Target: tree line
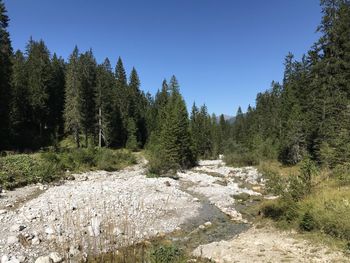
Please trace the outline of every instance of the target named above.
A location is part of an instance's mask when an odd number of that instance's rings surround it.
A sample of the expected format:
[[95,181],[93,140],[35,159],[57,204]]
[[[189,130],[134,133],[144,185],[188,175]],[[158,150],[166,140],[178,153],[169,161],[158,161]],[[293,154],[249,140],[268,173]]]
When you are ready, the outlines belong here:
[[271,89],[257,95],[255,107],[248,107],[247,112],[243,114],[241,109],[238,110],[236,120],[232,128],[230,137],[239,148],[254,155],[251,159],[276,158],[286,164],[295,164],[304,158],[310,158],[318,163],[332,168],[338,164],[349,162],[350,154],[350,2],[346,0],[321,0],[323,18],[317,32],[322,33],[320,38],[300,61],[295,60],[293,54],[289,53],[286,57],[284,63],[285,69],[282,83],[273,82]]
[[101,146],[115,148],[125,147],[134,150],[145,148],[151,149],[155,159],[162,160],[161,170],[177,169],[194,165],[198,157],[210,157],[219,153],[222,146],[222,122],[218,123],[216,116],[209,116],[205,104],[199,108],[194,104],[190,118],[180,90],[178,81],[174,75],[169,81],[164,80],[160,89],[154,96],[141,90],[137,70],[133,67],[128,77],[122,59],[118,58],[114,72],[108,57],[101,64],[97,63],[92,50],[81,52],[76,45],[67,61],[55,53],[51,54],[43,40],[36,41],[31,38],[27,43],[25,51],[18,50],[14,52],[11,45],[10,36],[7,30],[9,20],[4,3],[0,2],[0,68],[1,72],[0,77],[0,150],[33,151],[57,144],[64,138],[71,137],[77,147]]
[[270,89],[257,95],[255,107],[249,106],[245,114],[239,107],[234,121],[225,120],[224,116],[210,115],[205,105],[198,106],[194,104],[189,114],[180,91],[178,80],[173,75],[169,81],[164,80],[159,90],[154,96],[141,90],[139,75],[134,67],[128,76],[124,68],[122,59],[118,58],[114,72],[108,57],[101,64],[97,63],[92,50],[81,52],[76,46],[67,61],[49,51],[44,42],[30,39],[24,52],[20,51],[13,52],[9,34],[7,29],[9,21],[4,4],[0,1],[0,150],[32,151],[51,145],[55,145],[63,139],[69,137],[73,139],[77,147],[100,146],[115,148],[125,147],[134,150],[145,148],[150,149],[153,171],[158,172],[189,167],[195,164],[198,158],[211,158],[223,153],[227,155],[234,154],[249,164],[254,164],[261,159],[278,159],[286,164],[295,164],[306,157],[331,167],[348,161],[350,156],[350,27],[350,13],[349,0],[321,0],[323,17],[318,30],[321,34],[320,38],[300,61],[295,60],[293,54],[288,54],[285,60],[285,70],[282,84],[274,81]]

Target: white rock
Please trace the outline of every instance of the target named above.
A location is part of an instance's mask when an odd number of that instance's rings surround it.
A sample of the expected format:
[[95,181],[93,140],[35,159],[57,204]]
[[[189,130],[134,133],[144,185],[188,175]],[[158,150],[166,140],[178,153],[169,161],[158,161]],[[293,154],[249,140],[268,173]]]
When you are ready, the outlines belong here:
[[204,230],[206,227],[204,225],[200,225],[198,228],[202,230]]
[[25,229],[26,227],[25,225],[21,225],[15,224],[14,226],[13,224],[10,228],[10,231],[13,232],[21,231]]
[[60,255],[59,253],[55,252],[51,252],[49,256],[50,258],[51,260],[52,258],[53,263],[59,263],[63,261],[63,259]]
[[25,256],[19,256],[18,259],[20,263],[25,262],[26,258]]
[[17,237],[15,236],[9,236],[7,240],[7,244],[10,245],[12,245],[18,242],[19,241]]
[[36,263],[52,263],[52,261],[49,256],[42,256],[38,258],[37,258],[35,262]]
[[3,255],[1,258],[1,261],[0,262],[2,263],[6,263],[10,260],[9,259],[7,255]]
[[52,227],[48,227],[45,229],[45,233],[48,235],[52,235],[56,233],[55,232],[53,228]]
[[40,240],[36,235],[31,241],[32,245],[39,245],[40,244]]
[[205,225],[203,226],[207,227],[211,227],[212,225],[213,224],[209,221],[203,224]]

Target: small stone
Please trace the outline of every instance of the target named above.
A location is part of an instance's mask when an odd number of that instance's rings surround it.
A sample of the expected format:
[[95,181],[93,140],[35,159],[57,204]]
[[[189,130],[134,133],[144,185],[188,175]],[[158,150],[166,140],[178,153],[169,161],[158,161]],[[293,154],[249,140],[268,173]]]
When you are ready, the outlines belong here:
[[47,189],[47,186],[40,184],[39,183],[39,188],[38,186],[39,190],[43,191]]
[[31,241],[32,243],[32,245],[39,245],[41,241],[40,240],[36,235]]
[[9,236],[7,240],[7,244],[10,245],[12,245],[18,242],[20,240],[15,236]]
[[165,181],[165,185],[168,187],[172,186],[171,185],[169,181]]
[[25,262],[26,258],[25,256],[19,256],[18,259],[20,263]]
[[181,227],[177,227],[176,226],[175,231],[179,231],[178,232],[182,230]]
[[0,209],[0,215],[7,213],[7,210],[3,209]]
[[53,262],[54,263],[59,263],[63,261],[63,259],[60,255],[59,253],[55,252],[51,252],[49,256],[50,258]]
[[203,226],[207,227],[211,227],[212,225],[213,224],[209,221],[203,224],[205,225]]
[[198,228],[202,230],[204,230],[206,227],[204,225],[200,225]]
[[53,235],[55,232],[53,228],[52,227],[48,227],[45,229],[45,233],[48,235]]
[[199,199],[197,198],[193,198],[193,202],[199,202]]
[[37,258],[35,262],[36,263],[52,263],[52,261],[49,256],[42,256],[38,258]]

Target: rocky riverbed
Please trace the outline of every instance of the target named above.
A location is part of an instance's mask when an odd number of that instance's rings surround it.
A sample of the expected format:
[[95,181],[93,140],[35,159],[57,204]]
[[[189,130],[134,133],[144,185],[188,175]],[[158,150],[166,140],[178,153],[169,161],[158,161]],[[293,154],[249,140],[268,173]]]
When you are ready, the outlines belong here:
[[[259,257],[270,252],[273,240],[278,240],[279,250],[286,251],[295,243],[284,236],[272,236],[273,231],[265,232],[251,232],[256,230],[246,230],[251,226],[237,209],[238,196],[244,195],[261,197],[261,191],[264,186],[264,181],[254,167],[239,168],[227,167],[221,160],[200,161],[199,166],[191,170],[178,173],[179,180],[167,178],[146,178],[145,162],[117,172],[98,171],[72,175],[74,179],[46,186],[42,185],[34,185],[1,194],[0,201],[0,249],[1,263],[16,262],[79,262],[91,254],[107,253],[121,246],[125,246],[158,236],[162,236],[181,230],[188,231],[187,242],[192,241],[188,247],[193,248],[195,256],[201,256],[220,262],[248,262],[252,259],[257,262],[270,262],[272,257]],[[290,255],[299,261],[310,262],[314,254],[296,253],[304,249],[312,249],[312,245],[300,246]],[[339,253],[327,253],[326,259],[347,259]],[[200,236],[191,241],[190,235]],[[332,262],[330,261],[314,261],[318,262]],[[251,249],[239,249],[242,247]],[[318,258],[321,254],[315,254]]]

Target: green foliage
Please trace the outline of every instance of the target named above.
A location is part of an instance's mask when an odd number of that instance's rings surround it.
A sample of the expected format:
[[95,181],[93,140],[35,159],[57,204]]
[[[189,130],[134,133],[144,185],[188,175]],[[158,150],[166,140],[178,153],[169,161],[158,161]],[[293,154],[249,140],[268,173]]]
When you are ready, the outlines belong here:
[[333,170],[332,172],[332,176],[338,180],[341,186],[342,185],[349,185],[350,183],[350,162],[349,164],[348,162],[341,165],[337,165]]
[[306,231],[310,231],[314,230],[317,226],[317,224],[313,216],[310,212],[307,211],[303,216],[301,220],[299,225],[300,229]]
[[170,88],[171,92],[163,111],[159,113],[159,126],[160,124],[159,138],[153,137],[153,141],[150,142],[149,148],[151,151],[151,156],[149,164],[151,174],[152,173],[165,173],[171,170],[177,170],[181,168],[188,168],[194,165],[196,161],[196,158],[193,151],[192,142],[189,127],[189,122],[188,115],[185,103],[179,91],[179,87],[176,78],[173,76],[170,83]]
[[48,182],[57,176],[58,168],[54,162],[47,163],[37,155],[21,154],[23,155],[11,155],[4,157],[0,157],[0,183],[4,188],[8,189],[12,189],[17,187],[24,186],[31,183],[44,182]]
[[262,211],[264,216],[267,217],[271,218],[275,220],[288,222],[288,223],[292,222],[298,218],[299,217],[298,204],[289,199],[283,199],[279,200],[272,200],[263,204],[261,209]]
[[9,33],[7,30],[9,19],[7,15],[7,11],[3,2],[0,2],[0,66],[0,118],[1,122],[0,131],[0,150],[10,146],[8,142],[10,137],[9,130],[10,118],[9,114],[10,112],[11,90],[11,85],[10,85],[12,70],[12,63],[11,59],[12,55],[12,48]]
[[154,263],[172,263],[183,262],[184,260],[184,252],[180,249],[173,245],[162,245],[155,248],[151,251],[151,262]]
[[127,137],[126,148],[130,150],[135,151],[139,149],[137,138],[137,128],[135,122],[132,118],[130,118],[128,119],[127,128]]
[[81,148],[77,149],[65,150],[60,152],[50,151],[44,152],[37,154],[25,154],[9,155],[4,157],[0,157],[0,184],[5,188],[10,189],[38,182],[47,183],[61,178],[68,169],[71,172],[80,172],[93,169],[98,169],[110,171],[118,170],[128,165],[136,163],[136,159],[129,151],[123,150],[117,150],[90,148]]

